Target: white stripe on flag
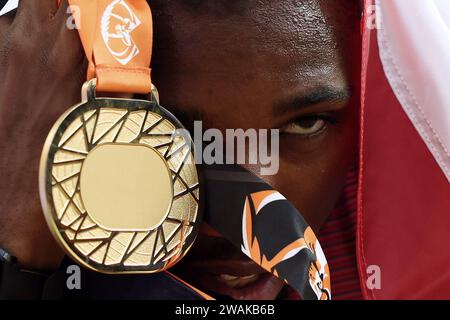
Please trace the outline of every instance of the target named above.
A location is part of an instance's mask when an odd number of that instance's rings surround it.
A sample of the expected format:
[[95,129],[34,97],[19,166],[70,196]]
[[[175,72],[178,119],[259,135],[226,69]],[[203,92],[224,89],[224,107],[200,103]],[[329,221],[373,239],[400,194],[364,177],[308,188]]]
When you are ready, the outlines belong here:
[[385,73],[396,96],[450,182],[450,37],[450,0],[377,0],[377,13],[381,23],[381,30],[378,30],[378,42],[380,50],[380,54]]

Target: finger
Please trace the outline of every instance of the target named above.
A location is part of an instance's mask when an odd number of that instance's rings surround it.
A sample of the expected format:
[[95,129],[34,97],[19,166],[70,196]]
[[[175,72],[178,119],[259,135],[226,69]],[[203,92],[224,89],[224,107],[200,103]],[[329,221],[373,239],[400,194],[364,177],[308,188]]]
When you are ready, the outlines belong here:
[[71,15],[68,9],[69,5],[67,0],[62,0],[59,8],[54,18],[53,22],[55,30],[57,34],[56,44],[55,46],[65,51],[71,51],[77,55],[82,52],[82,48],[78,32],[75,25],[70,22]]
[[[80,66],[84,62],[85,56],[84,52],[77,29],[72,27],[72,24],[67,22],[70,17],[70,13],[68,13],[68,0],[63,0],[54,18],[54,31],[57,35],[55,39],[53,50],[53,56],[55,57],[55,61],[58,65],[65,66],[67,71],[73,70],[66,67],[70,66]],[[84,68],[77,70],[77,75],[83,74]]]
[[0,17],[0,41],[2,41],[2,40],[8,31],[10,27],[14,20],[15,13],[14,12],[10,12],[10,13]]
[[62,62],[65,65],[74,65],[83,62],[85,56],[84,52],[77,30],[72,30],[65,27],[67,26],[61,26],[53,49],[54,53],[58,56],[58,60]]
[[58,10],[57,14],[68,14],[68,9],[69,5],[68,0],[56,0],[58,4]]
[[56,13],[54,18],[57,22],[58,20],[60,24],[63,24],[67,25],[67,22],[71,14],[69,8],[68,0],[61,0],[63,1],[58,1],[59,5]]
[[38,24],[38,25],[45,21],[50,19],[58,9],[57,0],[20,0],[17,13],[17,19],[20,22],[33,22]]
[[[0,18],[0,35],[3,39],[4,34],[5,35],[13,21],[16,13],[16,9],[12,6],[11,2],[5,1],[0,1],[4,4],[1,7],[1,11],[8,13],[4,13],[3,14]],[[14,8],[14,10],[10,9]],[[7,12],[7,10],[11,11]]]

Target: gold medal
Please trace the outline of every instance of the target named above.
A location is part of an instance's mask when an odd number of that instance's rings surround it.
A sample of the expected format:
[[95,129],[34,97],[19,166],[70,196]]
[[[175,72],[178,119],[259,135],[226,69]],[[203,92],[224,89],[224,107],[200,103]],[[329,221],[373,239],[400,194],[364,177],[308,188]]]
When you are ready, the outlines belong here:
[[[199,181],[193,153],[193,143],[188,135],[178,133],[182,127],[175,117],[159,105],[157,91],[152,90],[152,101],[96,97],[96,79],[92,79],[83,86],[81,103],[73,107],[60,117],[49,134],[41,157],[40,178],[40,194],[45,216],[51,231],[70,257],[90,269],[106,273],[153,272],[166,270],[182,258],[195,240],[201,219],[199,211]],[[112,9],[120,13],[122,8],[110,7],[117,1],[102,1],[107,11]],[[139,11],[139,7],[126,6],[130,12]],[[92,0],[77,0],[82,4]],[[110,84],[102,78],[103,83]]]

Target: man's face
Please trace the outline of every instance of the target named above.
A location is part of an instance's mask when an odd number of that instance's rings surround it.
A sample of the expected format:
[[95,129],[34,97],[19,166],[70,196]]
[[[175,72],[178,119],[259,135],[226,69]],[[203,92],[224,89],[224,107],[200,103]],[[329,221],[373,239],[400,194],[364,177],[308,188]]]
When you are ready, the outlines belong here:
[[[159,89],[162,105],[178,116],[187,128],[191,128],[194,120],[203,120],[203,128],[236,129],[281,129],[279,170],[276,175],[262,177],[296,206],[315,231],[319,229],[339,197],[349,165],[355,160],[358,120],[360,47],[359,38],[359,0],[298,0],[294,1],[212,0],[151,0],[155,24],[155,45],[153,63],[153,81]],[[284,284],[271,276],[255,276],[262,272],[222,239],[209,232],[201,235],[181,266],[187,278],[192,273],[191,282],[203,289],[235,298],[256,299],[274,299]],[[258,175],[258,166],[246,166]]]

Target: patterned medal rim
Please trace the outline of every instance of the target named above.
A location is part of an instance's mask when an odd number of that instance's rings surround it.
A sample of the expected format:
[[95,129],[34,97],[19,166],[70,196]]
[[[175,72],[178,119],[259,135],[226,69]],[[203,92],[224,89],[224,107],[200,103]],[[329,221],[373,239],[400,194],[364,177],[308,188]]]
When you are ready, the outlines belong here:
[[[40,196],[45,218],[52,233],[67,254],[83,266],[95,271],[108,274],[147,273],[154,273],[166,270],[175,264],[185,256],[196,239],[202,219],[202,198],[198,168],[195,164],[193,152],[193,143],[190,137],[183,136],[184,141],[182,148],[175,140],[173,130],[183,128],[179,121],[168,111],[158,105],[156,98],[151,101],[107,98],[98,98],[86,96],[83,102],[73,107],[63,114],[50,131],[42,153],[39,178]],[[73,138],[66,132],[83,130],[86,141],[90,140],[93,147],[103,143],[112,143],[101,138],[95,140],[93,131],[91,136],[87,135],[87,124],[95,120],[96,126],[103,112],[118,112],[119,120],[112,125],[121,127],[116,131],[121,131],[133,115],[134,122],[143,117],[139,132],[134,140],[145,144],[162,152],[157,146],[151,146],[153,137],[144,134],[158,127],[170,128],[172,133],[163,154],[172,172],[174,192],[171,211],[163,223],[155,229],[146,231],[112,231],[103,229],[104,237],[97,235],[93,238],[85,235],[102,228],[89,218],[89,213],[83,208],[78,183],[70,180],[78,175],[78,182],[81,170],[83,154],[64,149],[64,143]],[[76,172],[71,174],[63,171],[64,178],[54,176],[56,167],[66,165],[70,160],[59,162],[57,158],[61,149],[65,156],[72,153],[75,157],[71,164],[80,163]],[[64,183],[69,184],[69,180],[76,187],[72,194],[61,192],[67,203],[61,216],[55,201],[55,188],[65,190]],[[119,141],[121,133],[115,133],[114,143],[129,143],[129,141]],[[175,167],[175,157],[184,157],[179,167]],[[65,216],[70,216],[77,208],[79,215],[66,220]],[[82,119],[81,127],[72,128],[77,119]],[[119,253],[119,258],[109,256],[117,256],[118,247],[124,251]],[[192,158],[190,164],[186,165],[187,158]],[[89,245],[94,246],[90,252]],[[179,148],[173,149],[177,143]]]

